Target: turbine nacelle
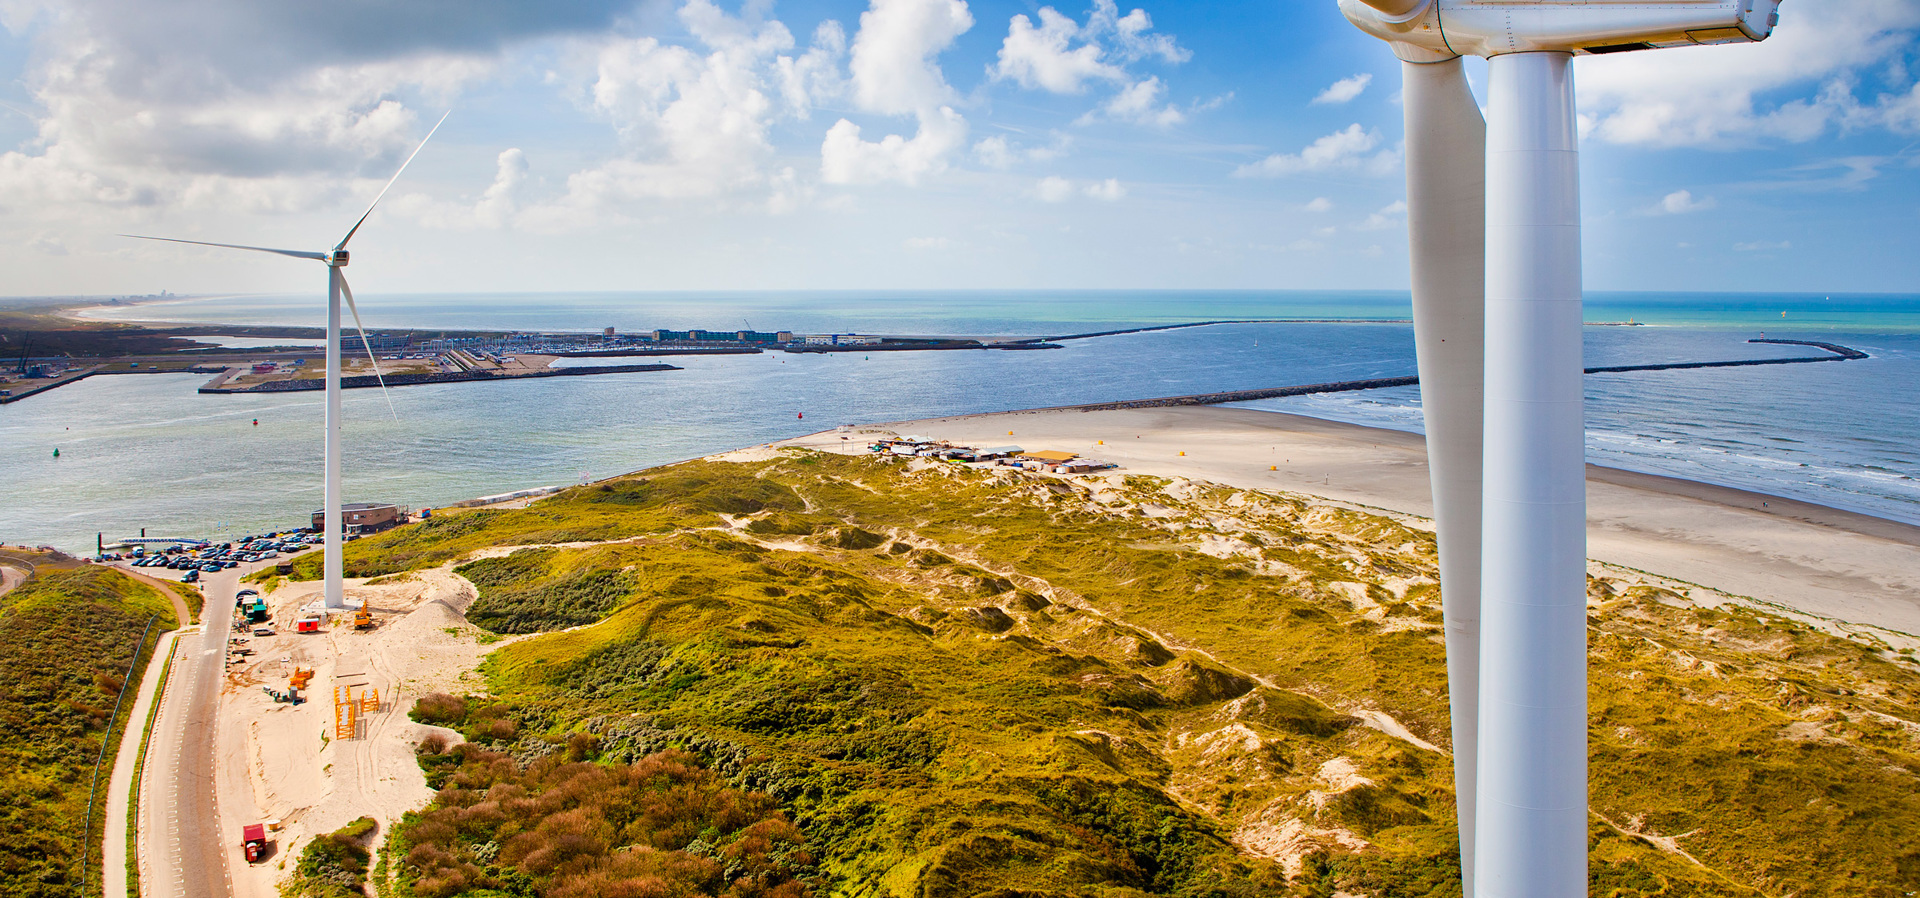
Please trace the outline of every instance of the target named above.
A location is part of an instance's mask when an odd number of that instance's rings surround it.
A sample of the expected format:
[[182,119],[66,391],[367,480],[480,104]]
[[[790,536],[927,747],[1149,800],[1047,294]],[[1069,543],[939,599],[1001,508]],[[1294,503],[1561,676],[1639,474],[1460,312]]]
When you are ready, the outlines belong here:
[[329,267],[340,268],[345,268],[349,263],[350,255],[348,251],[343,249],[339,249],[332,252],[331,256],[328,261]]
[[1767,39],[1777,22],[1778,0],[1534,0],[1338,0],[1342,12],[1357,28],[1393,44],[1397,54],[1409,61],[1434,61],[1455,56],[1492,56],[1524,52],[1569,52],[1580,55],[1682,46],[1756,42]]

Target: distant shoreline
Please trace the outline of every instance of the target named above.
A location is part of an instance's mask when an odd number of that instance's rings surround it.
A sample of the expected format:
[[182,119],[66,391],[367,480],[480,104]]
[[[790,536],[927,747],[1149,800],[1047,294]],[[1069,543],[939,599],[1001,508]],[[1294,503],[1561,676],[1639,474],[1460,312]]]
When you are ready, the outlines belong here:
[[[1589,557],[1828,618],[1920,637],[1920,526],[1751,490],[1588,464]],[[1121,465],[1117,473],[1191,478],[1237,487],[1304,493],[1362,507],[1430,518],[1432,514],[1423,435],[1265,410],[1211,406],[1103,410],[1036,409],[855,425],[852,433],[826,431],[773,444],[844,452],[862,431],[918,434],[977,446],[1017,444],[1027,449],[1067,450]]]

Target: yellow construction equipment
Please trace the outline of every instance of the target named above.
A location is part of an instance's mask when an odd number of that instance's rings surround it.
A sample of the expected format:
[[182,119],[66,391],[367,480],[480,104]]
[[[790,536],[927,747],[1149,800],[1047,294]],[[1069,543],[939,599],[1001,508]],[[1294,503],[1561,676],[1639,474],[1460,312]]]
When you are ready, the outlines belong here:
[[358,715],[359,705],[351,686],[336,685],[334,689],[335,740],[350,740],[356,738],[358,729]]
[[297,689],[303,689],[308,686],[313,676],[314,672],[313,668],[304,668],[296,667],[290,678],[290,687]]
[[370,629],[374,627],[374,619],[368,607],[367,602],[363,600],[363,604],[361,608],[355,612],[353,624],[354,629]]
[[381,704],[378,689],[374,687],[367,687],[361,696],[359,709],[362,714],[371,714],[379,711]]

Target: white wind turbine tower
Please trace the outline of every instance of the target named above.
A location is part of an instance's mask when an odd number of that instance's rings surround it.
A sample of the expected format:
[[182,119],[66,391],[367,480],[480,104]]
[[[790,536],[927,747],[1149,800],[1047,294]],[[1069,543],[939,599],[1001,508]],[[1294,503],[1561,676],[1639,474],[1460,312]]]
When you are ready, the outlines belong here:
[[324,602],[327,609],[344,609],[342,549],[344,544],[340,489],[341,461],[341,300],[343,295],[384,394],[384,381],[342,270],[349,264],[348,243],[404,171],[447,118],[449,110],[407,158],[361,216],[330,252],[300,251],[136,235],[122,235],[134,238],[262,252],[323,262],[328,268],[328,324],[326,352],[324,482],[325,541],[323,551]]
[[[1338,0],[1348,20],[1389,43],[1402,65],[1415,335],[1440,551],[1464,893],[1469,898],[1561,898],[1587,894],[1585,506],[1580,223],[1572,61],[1574,55],[1764,40],[1777,22],[1777,0]],[[1461,61],[1465,54],[1489,58],[1488,111],[1484,122],[1468,88]]]

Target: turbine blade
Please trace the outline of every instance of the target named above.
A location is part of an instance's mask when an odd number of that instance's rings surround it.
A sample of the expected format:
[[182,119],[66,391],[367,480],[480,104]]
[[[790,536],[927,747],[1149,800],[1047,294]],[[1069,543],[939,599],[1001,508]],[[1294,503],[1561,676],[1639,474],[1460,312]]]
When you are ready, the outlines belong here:
[[342,272],[339,279],[342,294],[354,319],[356,328],[366,350],[385,399],[395,422],[398,423],[397,411],[392,401],[376,356],[371,348],[370,342],[360,318],[351,291]]
[[1486,127],[1468,85],[1460,58],[1434,63],[1403,63],[1409,236],[1415,337],[1438,543],[1451,709],[1458,819],[1466,895],[1474,894],[1480,638],[1485,312]]
[[366,211],[335,247],[335,252],[344,249],[363,223],[401,175],[451,113],[451,108],[435,125],[422,141],[403,163],[375,198]]
[[330,258],[325,253],[218,243],[139,235],[122,234],[117,236],[139,239],[223,248],[228,248],[276,254],[296,258],[326,261]]

